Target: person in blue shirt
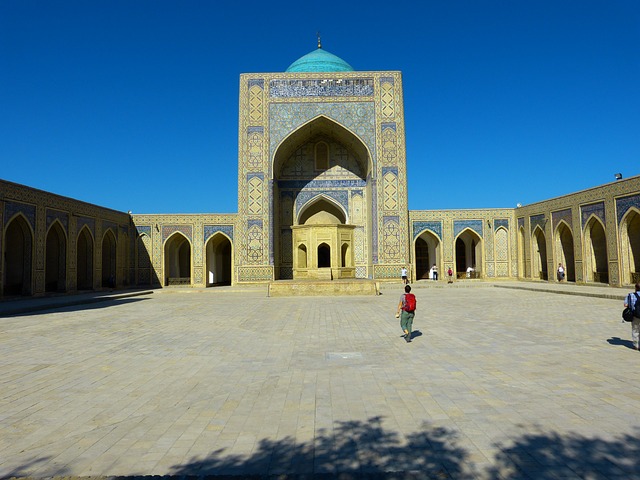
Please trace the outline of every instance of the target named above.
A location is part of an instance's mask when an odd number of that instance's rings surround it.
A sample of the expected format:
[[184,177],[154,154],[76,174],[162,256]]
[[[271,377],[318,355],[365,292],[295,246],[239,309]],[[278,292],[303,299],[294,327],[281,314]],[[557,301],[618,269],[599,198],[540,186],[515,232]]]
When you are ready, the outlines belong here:
[[[632,323],[632,336],[633,348],[638,351],[640,347],[640,318],[634,315],[634,318],[631,323]],[[640,289],[640,283],[635,283],[635,292],[628,295],[625,300],[624,307],[630,307],[635,312],[635,306],[638,301]]]

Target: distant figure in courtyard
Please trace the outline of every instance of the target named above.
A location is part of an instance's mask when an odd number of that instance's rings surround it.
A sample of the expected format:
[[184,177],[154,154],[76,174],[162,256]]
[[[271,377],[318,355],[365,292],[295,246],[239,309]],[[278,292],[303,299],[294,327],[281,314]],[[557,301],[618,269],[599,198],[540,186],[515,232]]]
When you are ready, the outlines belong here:
[[432,279],[435,281],[439,280],[438,279],[438,269],[435,263],[432,268]]
[[405,293],[401,295],[396,314],[396,318],[400,318],[400,325],[404,333],[404,338],[407,343],[411,342],[412,327],[416,305],[416,299],[415,295],[411,293],[411,286],[409,285],[404,286]]
[[407,269],[403,267],[401,270],[401,278],[403,282],[404,286],[408,284],[407,273]]
[[[635,312],[637,312],[636,305],[638,305],[640,301],[640,283],[635,283],[635,292],[629,293],[625,301],[624,306],[629,307]],[[640,347],[640,319],[634,312],[634,317],[631,323],[632,325],[632,336],[633,348],[638,351]]]
[[562,264],[563,263],[559,263],[557,271],[557,278],[560,283],[565,277],[565,270]]
[[472,266],[469,266],[466,271],[466,277],[468,278],[472,278],[473,274],[475,270]]
[[449,267],[447,273],[448,279],[448,283],[453,283],[453,271],[451,267]]
[[429,280],[433,280],[433,268],[432,266],[429,270],[428,275]]

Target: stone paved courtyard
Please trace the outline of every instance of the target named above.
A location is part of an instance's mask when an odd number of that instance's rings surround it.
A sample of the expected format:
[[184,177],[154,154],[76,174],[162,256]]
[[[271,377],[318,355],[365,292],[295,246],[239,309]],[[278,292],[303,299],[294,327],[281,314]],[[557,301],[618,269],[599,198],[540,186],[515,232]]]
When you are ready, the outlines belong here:
[[480,284],[473,287],[417,284],[418,307],[412,344],[405,343],[394,315],[402,285],[385,285],[379,297],[267,298],[263,288],[156,291],[152,294],[0,318],[0,478],[16,476],[253,475],[350,474],[354,476],[410,476],[417,478],[548,478],[623,479],[640,478],[640,353],[631,349],[629,324],[620,323],[621,300],[509,289]]

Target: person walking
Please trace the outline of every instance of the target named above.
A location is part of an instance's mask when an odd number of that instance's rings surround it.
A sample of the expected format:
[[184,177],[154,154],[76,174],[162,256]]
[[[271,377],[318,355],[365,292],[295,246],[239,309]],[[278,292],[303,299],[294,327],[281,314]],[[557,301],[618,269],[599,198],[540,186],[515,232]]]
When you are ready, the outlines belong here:
[[640,301],[640,283],[635,283],[635,292],[629,293],[625,300],[624,307],[630,307],[634,313],[634,317],[631,323],[632,325],[632,337],[633,347],[636,351],[640,349],[640,317],[636,316],[635,314],[637,311],[636,307]]
[[404,338],[407,343],[411,343],[412,327],[416,306],[416,299],[415,295],[411,293],[411,286],[407,284],[404,288],[405,293],[401,295],[396,314],[396,318],[400,318],[400,325],[404,333]]
[[558,282],[561,282],[565,277],[565,269],[561,262],[559,264],[557,270],[557,276]]

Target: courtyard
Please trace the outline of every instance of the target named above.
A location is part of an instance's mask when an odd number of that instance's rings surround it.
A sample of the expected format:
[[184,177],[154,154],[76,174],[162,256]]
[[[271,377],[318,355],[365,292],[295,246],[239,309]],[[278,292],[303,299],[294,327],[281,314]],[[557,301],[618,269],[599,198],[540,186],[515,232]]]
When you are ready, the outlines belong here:
[[631,348],[630,325],[619,322],[625,289],[538,284],[540,291],[522,290],[523,282],[434,284],[421,282],[413,286],[418,302],[412,343],[406,343],[394,314],[403,285],[384,284],[380,296],[268,298],[264,287],[225,287],[210,289],[163,289],[148,294],[0,317],[0,478],[69,476],[212,475],[263,475],[416,478],[520,479],[529,478],[640,479],[640,354]]

